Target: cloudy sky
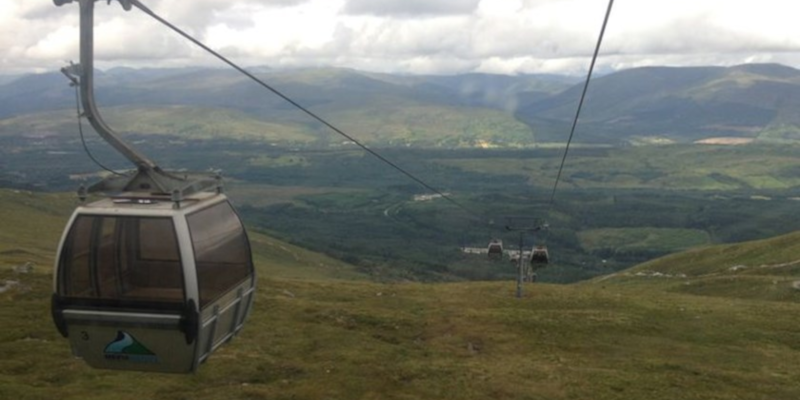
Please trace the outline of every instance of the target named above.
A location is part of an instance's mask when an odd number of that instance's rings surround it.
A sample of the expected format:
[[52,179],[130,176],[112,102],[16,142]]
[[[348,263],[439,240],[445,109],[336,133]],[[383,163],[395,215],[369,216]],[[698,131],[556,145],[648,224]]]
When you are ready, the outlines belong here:
[[[608,0],[140,0],[143,4],[243,66],[266,65],[274,67],[333,66],[373,71],[421,74],[442,74],[466,72],[583,74],[587,70]],[[800,68],[800,2],[787,0],[616,0],[597,66],[605,71],[649,65],[731,65],[756,62],[776,62]],[[78,3],[57,7],[49,0],[0,0],[0,74],[55,71],[68,60],[78,60]],[[133,67],[220,66],[224,65],[136,9],[127,12],[118,4],[96,3],[96,61],[100,68],[124,65]]]

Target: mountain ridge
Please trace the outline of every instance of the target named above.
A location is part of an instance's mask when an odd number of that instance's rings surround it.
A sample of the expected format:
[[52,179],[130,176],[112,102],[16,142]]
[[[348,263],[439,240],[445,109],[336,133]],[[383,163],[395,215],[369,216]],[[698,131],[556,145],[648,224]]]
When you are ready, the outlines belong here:
[[[581,138],[590,142],[607,142],[639,136],[659,136],[672,141],[689,142],[716,136],[729,136],[759,139],[763,133],[782,125],[794,126],[791,139],[800,139],[800,129],[796,126],[800,96],[800,71],[777,64],[750,64],[731,67],[647,67],[625,70],[594,79],[590,85],[580,122]],[[574,116],[581,88],[575,86],[554,96],[531,104],[517,111],[516,116],[532,126],[568,126]]]
[[[466,147],[528,147],[549,142],[561,142],[570,126],[583,85],[573,78],[549,75],[515,75],[467,74],[451,76],[380,74],[340,68],[310,68],[284,71],[258,67],[254,73],[279,91],[369,144],[385,146]],[[642,143],[641,137],[656,142],[692,142],[721,136],[763,141],[799,141],[800,133],[800,70],[776,64],[749,64],[730,67],[646,67],[624,70],[598,77],[591,82],[575,142],[610,145]],[[233,71],[206,68],[166,69],[143,69],[117,68],[97,73],[97,96],[101,111],[114,108],[132,113],[127,119],[136,119],[135,109],[181,106],[227,110],[243,113],[237,119],[269,122],[280,130],[303,131],[314,137],[315,146],[337,146],[340,140],[328,138],[330,132],[274,94],[264,90]],[[59,73],[24,76],[0,86],[0,122],[74,109],[74,92]],[[181,131],[191,131],[192,121],[153,119],[153,133],[167,133],[162,126],[182,125]],[[0,124],[0,135],[24,131],[26,125]]]

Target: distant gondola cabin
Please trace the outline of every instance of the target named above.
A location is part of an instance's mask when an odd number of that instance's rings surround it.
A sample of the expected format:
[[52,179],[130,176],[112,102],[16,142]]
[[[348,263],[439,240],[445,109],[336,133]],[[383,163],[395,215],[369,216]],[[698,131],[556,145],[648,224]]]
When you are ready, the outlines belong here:
[[502,241],[498,239],[494,239],[488,244],[487,251],[489,258],[494,259],[498,259],[502,258],[503,254],[503,245]]
[[549,263],[549,254],[546,246],[536,246],[531,250],[530,264],[535,265],[543,266]]

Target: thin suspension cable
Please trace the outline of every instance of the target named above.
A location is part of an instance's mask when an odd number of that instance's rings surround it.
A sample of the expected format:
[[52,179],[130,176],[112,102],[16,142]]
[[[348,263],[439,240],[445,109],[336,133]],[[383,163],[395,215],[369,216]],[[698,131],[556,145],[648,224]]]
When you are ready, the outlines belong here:
[[82,127],[81,114],[78,85],[74,85],[75,89],[76,108],[77,114],[78,129],[80,134],[81,142],[86,153],[93,162],[100,167],[105,170],[115,175],[124,176],[124,175],[107,167],[98,161],[93,155],[89,149],[86,143]]
[[261,86],[275,94],[309,116],[321,123],[388,165],[422,186],[432,192],[440,196],[444,199],[467,213],[474,218],[481,220],[487,219],[467,207],[456,201],[448,195],[433,187],[375,151],[371,149],[346,133],[268,84],[204,44],[179,28],[158,15],[137,0],[130,0],[130,3],[174,31],[216,57],[252,80]]
[[581,96],[571,128],[570,133],[561,162],[551,195],[550,201],[551,209],[554,202],[556,192],[562,173],[569,150],[576,128],[591,78],[594,67],[597,59],[612,8],[613,4],[613,0],[609,0],[607,9],[591,62]]

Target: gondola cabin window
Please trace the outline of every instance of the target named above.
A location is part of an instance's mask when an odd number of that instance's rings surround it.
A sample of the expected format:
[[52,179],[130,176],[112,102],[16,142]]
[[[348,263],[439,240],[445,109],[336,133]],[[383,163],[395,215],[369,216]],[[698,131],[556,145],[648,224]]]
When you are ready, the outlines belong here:
[[201,308],[213,301],[226,292],[251,276],[253,269],[248,239],[239,218],[228,202],[221,202],[216,205],[189,215],[187,218],[194,251],[200,301]]
[[155,303],[162,302],[182,302],[184,298],[184,286],[181,261],[172,218],[123,217],[96,215],[82,215],[77,217],[69,233],[62,252],[59,271],[62,275],[60,295],[75,299],[92,299],[104,301],[119,301],[133,304],[139,302]]
[[90,264],[92,243],[92,229],[95,218],[85,217],[79,217],[72,226],[63,251],[63,256],[61,260],[61,275],[67,279],[61,279],[62,285],[59,289],[62,295],[72,297],[92,297],[96,296],[94,287],[92,283],[92,274]]

